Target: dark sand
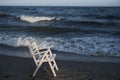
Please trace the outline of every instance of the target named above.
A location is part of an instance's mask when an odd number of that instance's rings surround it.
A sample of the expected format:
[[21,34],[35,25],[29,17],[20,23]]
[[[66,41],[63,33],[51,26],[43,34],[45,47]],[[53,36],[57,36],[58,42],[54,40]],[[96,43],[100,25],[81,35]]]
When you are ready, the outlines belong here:
[[15,57],[0,55],[0,80],[120,80],[120,63],[97,62],[84,62],[68,61],[56,61],[58,65],[59,69],[59,71],[56,71],[57,75],[57,77],[52,77],[52,75],[48,65],[47,64],[43,64],[41,68],[39,70],[36,76],[33,79],[31,76],[36,67],[32,58],[25,58]]

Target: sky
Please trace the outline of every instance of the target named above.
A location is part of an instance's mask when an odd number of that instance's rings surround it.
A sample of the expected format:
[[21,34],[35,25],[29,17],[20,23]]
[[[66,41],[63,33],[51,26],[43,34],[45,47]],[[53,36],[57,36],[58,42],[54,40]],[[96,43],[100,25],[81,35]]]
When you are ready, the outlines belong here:
[[120,6],[120,0],[0,0],[0,6]]

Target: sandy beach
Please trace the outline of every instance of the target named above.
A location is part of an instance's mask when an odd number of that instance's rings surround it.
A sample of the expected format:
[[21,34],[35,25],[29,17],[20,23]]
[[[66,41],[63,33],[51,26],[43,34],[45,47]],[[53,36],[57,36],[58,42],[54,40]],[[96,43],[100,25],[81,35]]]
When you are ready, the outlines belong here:
[[[70,0],[68,3],[68,0],[11,0],[0,0],[0,5],[1,3],[0,10],[0,80],[120,80],[120,6],[117,7],[117,4],[120,5],[120,0],[105,0],[101,0],[97,2],[97,0],[86,0],[85,5],[83,0]],[[51,49],[54,55],[56,53],[56,61],[60,70],[56,71],[57,76],[53,77],[49,66],[46,62],[41,66],[35,77],[31,77],[36,67],[35,63],[30,54],[30,51],[27,46],[31,46],[33,41],[36,41],[39,48],[48,47],[52,45],[53,46]],[[89,3],[93,3],[89,7],[87,4]],[[16,5],[21,3],[23,5]],[[102,2],[100,7],[99,3]],[[93,4],[98,5],[96,6],[92,5]],[[66,4],[71,4],[69,6]],[[113,4],[116,6],[111,6]],[[104,5],[102,4],[107,3]]]
[[53,77],[50,71],[50,69],[48,65],[47,64],[43,64],[41,68],[39,70],[36,76],[33,79],[31,76],[36,67],[32,58],[26,58],[16,57],[10,56],[0,55],[0,80],[120,80],[120,63],[106,62],[91,62],[69,61],[62,61],[58,60],[56,61],[58,65],[59,69],[59,71],[56,71],[57,75],[57,77]]
[[[66,6],[68,5],[62,6],[25,6],[16,6],[1,6],[0,9],[0,80],[120,80],[120,14],[120,7],[116,7],[108,6],[110,7],[98,6]],[[60,70],[56,71],[57,76],[53,77],[50,69],[47,63],[42,65],[34,78],[31,76],[36,68],[34,61],[31,57],[30,52],[28,48],[31,44],[32,41],[37,41],[38,47],[43,48],[48,46],[53,45],[52,52],[57,55],[56,57],[56,61]],[[25,0],[21,3],[23,4]]]

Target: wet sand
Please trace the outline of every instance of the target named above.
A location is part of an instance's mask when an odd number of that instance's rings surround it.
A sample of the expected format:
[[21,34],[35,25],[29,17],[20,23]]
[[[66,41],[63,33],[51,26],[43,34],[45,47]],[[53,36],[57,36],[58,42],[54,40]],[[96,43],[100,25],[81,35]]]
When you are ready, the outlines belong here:
[[56,61],[58,65],[59,69],[59,71],[56,71],[57,76],[55,77],[52,76],[50,69],[48,64],[43,64],[34,78],[32,77],[31,76],[34,71],[36,67],[32,58],[26,58],[16,57],[10,56],[0,55],[0,80],[120,80],[120,63],[106,62],[92,62],[76,61],[66,61],[58,60]]

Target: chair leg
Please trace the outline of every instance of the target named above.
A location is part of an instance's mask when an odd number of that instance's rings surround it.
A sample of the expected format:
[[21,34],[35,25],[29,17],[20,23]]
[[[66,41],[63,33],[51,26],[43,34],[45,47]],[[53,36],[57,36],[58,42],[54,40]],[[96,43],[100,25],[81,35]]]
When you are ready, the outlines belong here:
[[53,64],[55,65],[55,69],[58,70],[59,70],[55,60],[53,60]]
[[[53,60],[53,64],[55,65],[55,69],[58,70],[58,67],[55,60]],[[49,48],[49,52],[51,56],[52,54],[52,52]]]
[[50,61],[48,59],[48,62],[50,66],[52,72],[55,77],[56,75],[56,74],[52,65]]
[[54,70],[54,68],[49,58],[48,59],[48,54],[46,57],[50,66],[52,72],[55,78],[56,74]]
[[42,63],[42,61],[41,61],[34,72],[32,76],[34,77],[36,74]]

